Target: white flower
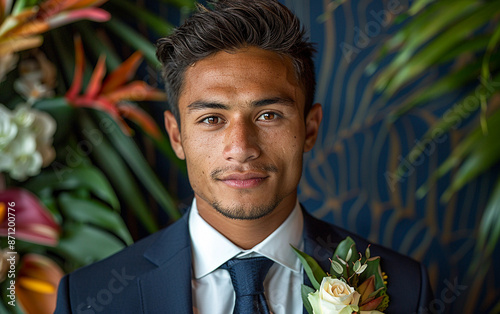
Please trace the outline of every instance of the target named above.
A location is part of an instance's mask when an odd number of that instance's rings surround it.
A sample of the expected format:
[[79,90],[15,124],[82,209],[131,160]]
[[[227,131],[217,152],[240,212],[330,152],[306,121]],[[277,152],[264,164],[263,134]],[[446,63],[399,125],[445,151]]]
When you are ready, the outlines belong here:
[[14,161],[14,165],[10,171],[9,175],[13,178],[20,181],[24,180],[28,177],[37,175],[40,171],[42,166],[42,158],[39,152],[36,150],[33,154],[29,155],[18,156]]
[[14,141],[10,144],[6,151],[16,157],[20,156],[33,154],[36,150],[36,136],[29,130],[21,130],[18,134]]
[[[6,108],[0,106],[0,143],[4,143],[0,148],[0,171],[7,171],[11,177],[17,180],[25,180],[27,177],[37,175],[40,171],[42,166],[47,166],[55,159],[55,151],[52,145],[53,138],[56,128],[56,122],[51,116],[44,112],[33,109],[25,105],[18,106],[13,114]],[[12,135],[10,130],[15,129],[15,133]]]
[[12,115],[10,111],[4,106],[0,104],[0,149],[6,146],[16,137],[18,130],[17,126],[13,120],[12,122]]
[[20,128],[29,128],[34,121],[36,116],[36,111],[32,110],[30,106],[25,104],[22,104],[17,106],[14,112],[13,119]]
[[352,287],[347,284],[343,281],[329,277],[324,277],[321,283],[320,289],[315,292],[308,295],[308,300],[313,308],[314,314],[338,314],[351,313],[354,311],[358,311],[358,305],[360,294]]

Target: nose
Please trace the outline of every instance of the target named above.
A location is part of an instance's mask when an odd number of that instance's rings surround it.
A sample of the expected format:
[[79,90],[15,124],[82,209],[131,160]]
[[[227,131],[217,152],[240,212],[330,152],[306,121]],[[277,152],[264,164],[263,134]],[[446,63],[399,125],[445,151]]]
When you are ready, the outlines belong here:
[[240,163],[244,163],[256,159],[260,156],[261,152],[258,142],[257,126],[249,122],[241,121],[234,121],[229,125],[228,125],[224,139],[224,157],[226,160]]

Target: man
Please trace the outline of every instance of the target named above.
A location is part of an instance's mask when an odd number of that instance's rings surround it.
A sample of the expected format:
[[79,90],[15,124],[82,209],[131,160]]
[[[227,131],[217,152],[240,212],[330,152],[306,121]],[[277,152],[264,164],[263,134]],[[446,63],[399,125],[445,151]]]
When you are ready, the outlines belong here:
[[[313,103],[315,82],[312,58],[314,50],[306,38],[298,20],[286,7],[273,0],[221,0],[210,10],[202,7],[170,36],[159,41],[156,53],[163,64],[170,110],[165,112],[165,124],[174,150],[178,157],[186,160],[189,179],[195,195],[191,208],[181,219],[169,227],[144,239],[109,258],[81,269],[63,278],[60,285],[56,313],[269,313],[302,313],[301,284],[306,281],[300,262],[290,248],[290,243],[317,259],[325,270],[329,269],[329,260],[337,244],[349,235],[355,240],[359,248],[364,249],[368,242],[342,229],[317,220],[303,210],[297,200],[297,187],[301,176],[303,154],[313,148],[322,118],[322,106]],[[412,313],[427,307],[431,295],[425,270],[419,263],[390,250],[373,245],[371,252],[382,257],[382,267],[389,277],[388,292],[391,299],[386,313]],[[257,288],[244,292],[254,281]]]

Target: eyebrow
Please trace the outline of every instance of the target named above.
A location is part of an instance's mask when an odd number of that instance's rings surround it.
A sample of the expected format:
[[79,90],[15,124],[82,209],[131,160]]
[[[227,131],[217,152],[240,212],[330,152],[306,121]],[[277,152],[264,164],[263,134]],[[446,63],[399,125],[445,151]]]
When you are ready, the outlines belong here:
[[[210,109],[229,110],[231,106],[222,103],[207,101],[196,101],[192,103],[187,106],[189,111],[193,111],[206,109]],[[281,104],[287,106],[291,106],[295,103],[293,99],[290,98],[276,97],[271,98],[253,101],[250,104],[250,106],[255,107],[261,107],[274,104]]]

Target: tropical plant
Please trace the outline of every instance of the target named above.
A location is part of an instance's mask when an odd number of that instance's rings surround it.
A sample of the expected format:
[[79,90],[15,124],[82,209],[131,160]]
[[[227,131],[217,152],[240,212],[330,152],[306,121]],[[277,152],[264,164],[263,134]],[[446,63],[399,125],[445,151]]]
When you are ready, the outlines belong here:
[[[138,70],[156,74],[158,65],[153,44],[154,37],[164,36],[173,29],[172,25],[130,0],[0,0],[0,284],[3,291],[11,291],[11,279],[15,279],[15,307],[8,303],[13,299],[2,292],[0,312],[25,313],[53,313],[58,282],[65,273],[108,256],[134,241],[123,219],[121,208],[133,214],[146,232],[155,232],[161,225],[150,209],[152,200],[163,209],[168,220],[174,220],[180,216],[173,199],[146,159],[143,146],[153,146],[171,160],[182,174],[186,167],[175,158],[165,134],[145,108],[137,103],[147,101],[165,101],[165,94],[158,89],[155,81],[133,80]],[[194,8],[194,0],[163,0],[170,7],[180,11],[181,18]],[[146,36],[138,32],[132,24],[139,24]],[[85,64],[96,64],[91,72]],[[147,198],[145,190],[152,199]]]
[[[430,69],[444,69],[448,72],[430,85],[411,93],[405,92],[405,99],[386,119],[391,123],[417,106],[421,106],[457,91],[462,91],[461,100],[450,106],[420,140],[421,143],[431,143],[446,133],[458,128],[464,136],[450,155],[417,191],[417,196],[424,197],[432,184],[445,175],[452,172],[451,182],[441,197],[442,202],[446,202],[463,187],[482,174],[495,172],[500,161],[500,57],[498,46],[500,39],[500,1],[454,0],[420,0],[414,2],[407,13],[407,19],[400,19],[406,23],[386,43],[383,49],[385,54],[391,53],[391,62],[380,72],[375,86],[389,97],[395,96],[408,85],[423,79]],[[489,268],[493,266],[492,255],[500,237],[500,178],[497,174],[496,184],[490,193],[490,197],[477,230],[477,240],[474,251],[474,259],[471,263],[467,276],[469,284],[481,284]],[[424,152],[426,145],[417,145],[407,155],[406,162],[413,165]],[[469,313],[474,312],[479,291],[469,294],[464,312]],[[401,163],[397,175],[402,178],[408,169]]]

